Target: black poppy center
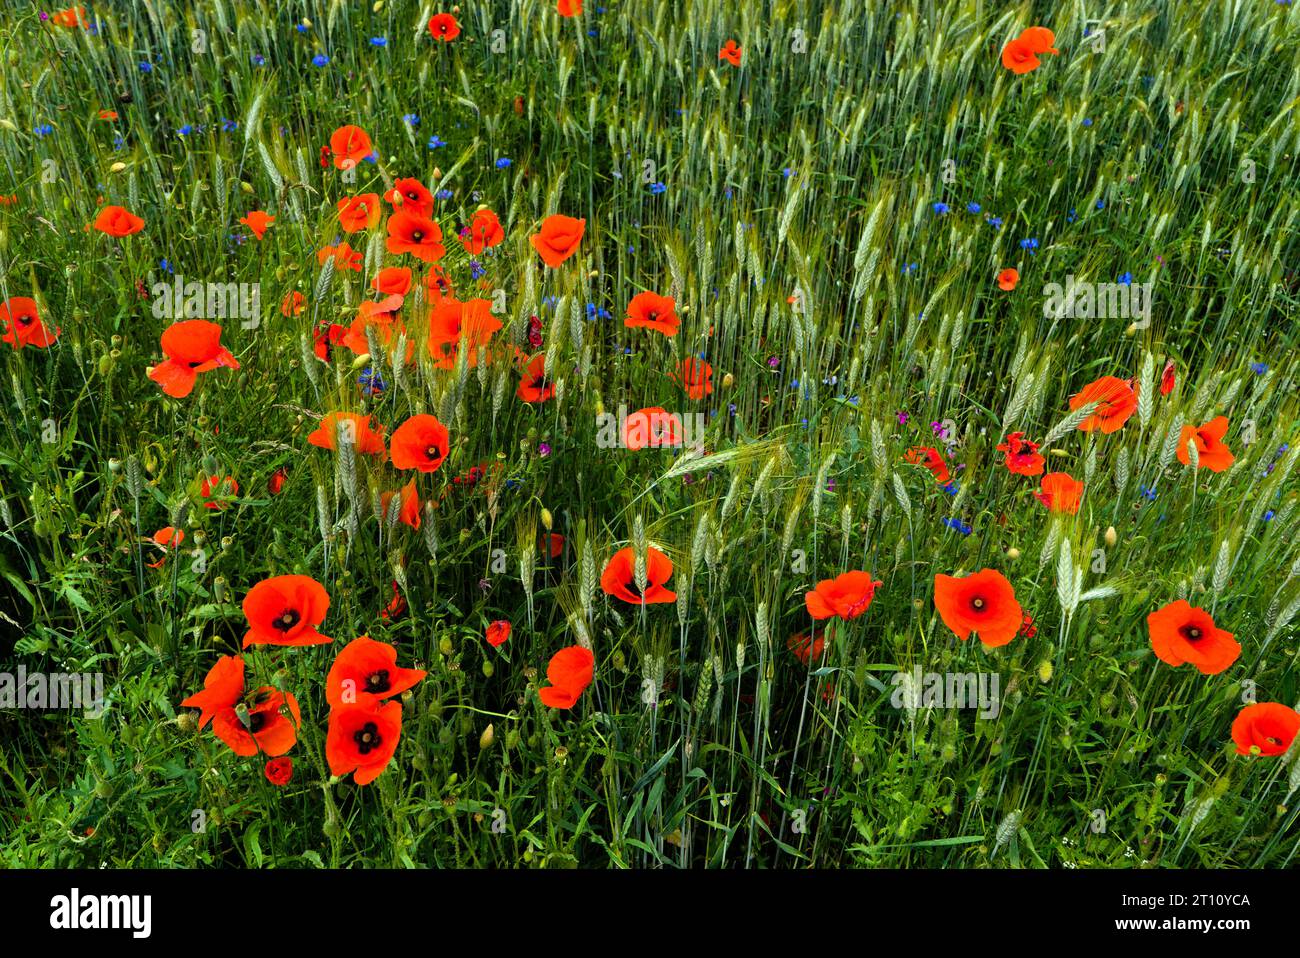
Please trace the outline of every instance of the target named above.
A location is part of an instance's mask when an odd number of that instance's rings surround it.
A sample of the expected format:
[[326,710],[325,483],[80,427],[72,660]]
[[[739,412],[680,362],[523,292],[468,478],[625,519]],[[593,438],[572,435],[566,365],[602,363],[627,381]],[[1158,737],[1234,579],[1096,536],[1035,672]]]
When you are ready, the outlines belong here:
[[368,722],[354,734],[354,740],[361,755],[365,755],[370,751],[378,748],[382,742],[377,726],[374,722]]
[[389,679],[389,674],[388,670],[381,670],[372,673],[366,677],[366,691],[372,693],[380,693],[388,691],[391,687]]
[[273,628],[286,633],[301,621],[301,615],[297,610],[291,609],[287,609],[272,621]]
[[248,731],[253,734],[256,734],[264,728],[267,720],[265,713],[257,712],[249,715]]
[[440,450],[435,445],[431,445],[426,448],[426,456],[431,460],[437,460],[440,456]]
[[15,318],[17,325],[24,328],[34,323],[36,318],[34,315],[21,314]]
[[986,601],[983,597],[977,596],[971,599],[971,604],[972,608],[977,611],[983,611],[986,605]]
[[1203,631],[1199,627],[1192,625],[1186,625],[1180,629],[1181,634],[1190,641],[1196,641],[1203,638]]
[[423,231],[417,230],[412,232],[412,236],[413,240],[417,242],[421,242],[423,238]]
[[414,201],[418,201],[419,197],[415,191],[409,191],[406,195],[408,199]]

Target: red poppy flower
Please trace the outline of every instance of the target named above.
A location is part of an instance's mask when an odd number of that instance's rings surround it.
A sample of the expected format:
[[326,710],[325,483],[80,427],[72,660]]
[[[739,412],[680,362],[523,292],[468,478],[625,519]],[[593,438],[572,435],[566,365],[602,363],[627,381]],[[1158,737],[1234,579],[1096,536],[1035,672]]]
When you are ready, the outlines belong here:
[[1011,291],[1015,289],[1019,281],[1019,275],[1018,270],[1011,268],[1006,268],[999,272],[997,278],[997,283],[1000,289],[1004,291]]
[[1168,395],[1175,388],[1176,382],[1176,369],[1175,364],[1172,360],[1168,360],[1163,370],[1161,380],[1160,391],[1162,395]]
[[84,6],[75,6],[56,12],[50,15],[51,22],[56,25],[67,28],[73,28],[77,27],[88,28],[89,24],[86,18],[86,12]]
[[244,676],[245,664],[242,656],[222,655],[205,676],[203,691],[193,694],[180,703],[182,707],[201,709],[198,728],[203,729],[216,715],[224,710],[233,708],[243,695],[245,684]]
[[[223,709],[214,716],[213,733],[237,755],[248,757],[261,753],[270,756],[278,756],[290,751],[296,742],[296,731],[301,725],[300,709],[293,695],[270,686],[258,688],[252,695],[252,702],[247,710],[247,727],[234,708]],[[281,710],[286,707],[290,710],[288,716]]]
[[56,327],[53,333],[45,326],[39,315],[37,303],[31,298],[18,296],[11,298],[0,305],[0,329],[4,329],[0,340],[11,345],[16,349],[28,346],[39,348],[47,348],[55,342],[61,333],[61,328]]
[[[421,524],[420,503],[414,478],[400,489],[400,504],[398,520],[414,529],[418,530]],[[381,509],[387,517],[391,500],[396,493],[390,491],[381,494]]]
[[280,495],[287,477],[287,470],[283,467],[279,467],[268,480],[267,487],[269,495]]
[[115,110],[103,109],[98,112],[98,118],[107,121],[115,121],[119,119],[119,115]]
[[357,704],[375,706],[383,699],[398,695],[412,688],[427,675],[423,670],[402,668],[397,665],[397,651],[395,647],[363,635],[348,643],[337,655],[326,678],[327,703],[333,708]]
[[671,559],[657,548],[650,546],[647,550],[645,565],[646,587],[644,592],[639,591],[636,580],[635,557],[632,547],[621,548],[610,559],[602,573],[601,584],[604,593],[628,603],[640,605],[676,602],[676,593],[664,587],[673,574],[673,565]]
[[996,446],[997,451],[1006,453],[1005,466],[1012,474],[1035,476],[1042,474],[1045,468],[1045,459],[1038,451],[1038,444],[1024,439],[1022,431],[1009,434],[1003,443]]
[[547,676],[550,686],[539,689],[539,696],[543,704],[553,708],[562,709],[572,708],[592,681],[594,676],[594,657],[591,651],[579,645],[575,645],[557,651],[548,663]]
[[108,235],[119,238],[138,233],[142,231],[145,225],[145,221],[122,207],[114,204],[103,208],[97,216],[93,224],[95,229]]
[[1045,27],[1031,27],[1022,32],[1020,36],[1010,41],[1003,49],[1001,58],[1003,66],[1017,74],[1023,74],[1031,72],[1041,65],[1038,54],[1047,53],[1055,54],[1059,52],[1054,47],[1054,34]]
[[881,581],[873,581],[869,572],[857,570],[846,572],[834,578],[820,581],[815,588],[805,594],[805,605],[812,619],[819,620],[835,617],[850,621],[866,612],[872,601],[875,589],[881,585]]
[[985,647],[995,647],[1007,644],[1017,635],[1023,623],[1023,610],[1017,602],[1010,582],[997,570],[985,569],[961,578],[939,574],[935,576],[935,606],[945,624],[964,642],[974,630]]
[[418,414],[410,417],[395,430],[391,437],[391,457],[394,467],[401,469],[415,469],[426,473],[437,471],[449,453],[449,430],[435,416],[428,414]]
[[263,239],[266,231],[275,222],[275,217],[271,216],[260,210],[254,210],[238,221],[246,225],[259,241]]
[[356,125],[345,125],[335,130],[330,139],[330,149],[333,155],[336,168],[342,170],[354,168],[357,164],[375,152],[367,132]]
[[492,301],[485,299],[473,299],[463,303],[453,299],[447,299],[434,307],[430,315],[429,330],[429,349],[439,368],[454,368],[459,348],[463,345],[468,351],[466,359],[471,368],[477,365],[480,350],[488,346],[494,334],[502,328],[502,324],[491,312]]
[[585,230],[585,219],[578,219],[558,214],[547,217],[540,227],[539,232],[529,237],[529,241],[548,267],[557,268],[577,251]]
[[299,291],[295,290],[286,295],[281,304],[280,310],[282,314],[287,317],[292,317],[300,315],[306,303],[306,297]]
[[1054,32],[1047,28],[1039,26],[1026,28],[1021,34],[1019,38],[1026,43],[1033,52],[1039,54],[1045,53],[1056,54],[1060,52],[1054,47],[1055,39]]
[[408,253],[425,262],[435,262],[445,256],[445,248],[442,243],[442,233],[440,227],[431,219],[426,216],[404,211],[393,213],[387,223],[387,234],[386,247],[389,252],[395,254]]
[[172,548],[179,546],[186,536],[184,532],[171,526],[165,526],[156,531],[152,537],[148,540],[160,548],[163,554],[154,562],[147,564],[151,568],[161,568],[165,562],[166,556]]
[[349,243],[345,242],[335,246],[327,246],[317,251],[318,264],[323,265],[327,259],[333,258],[335,262],[335,269],[341,271],[361,271],[362,253],[352,249]]
[[558,0],[557,7],[557,12],[560,16],[567,17],[574,17],[579,16],[582,12],[582,0]]
[[1238,754],[1247,755],[1256,753],[1265,756],[1277,756],[1286,753],[1291,746],[1300,727],[1300,713],[1282,704],[1269,702],[1248,705],[1239,712],[1232,725],[1232,736]]
[[675,300],[647,291],[634,296],[628,306],[625,326],[631,328],[647,328],[656,330],[670,337],[675,336],[680,328],[680,320],[675,312]]
[[504,232],[496,213],[489,209],[479,209],[475,213],[468,227],[468,235],[461,238],[462,245],[470,255],[477,256],[486,249],[500,245],[504,240]]
[[307,438],[311,445],[337,452],[337,439],[341,430],[346,440],[351,438],[357,451],[363,454],[372,454],[381,455],[386,452],[382,430],[374,430],[370,425],[371,415],[339,411],[334,411],[325,415],[320,424]]
[[388,267],[378,271],[371,284],[374,289],[383,294],[404,296],[409,292],[412,279],[412,272],[410,268],[404,267]]
[[539,551],[553,559],[557,558],[563,554],[565,546],[565,537],[557,533],[547,533],[542,536],[539,541]]
[[812,663],[821,661],[825,647],[825,637],[822,629],[814,627],[811,640],[807,634],[802,633],[790,636],[787,641],[787,647],[800,661],[803,665],[808,666]]
[[1148,615],[1147,620],[1152,648],[1159,659],[1175,667],[1191,662],[1202,674],[1212,675],[1222,673],[1240,656],[1241,647],[1232,634],[1216,627],[1209,612],[1194,607],[1184,600],[1177,600]]
[[269,782],[278,787],[282,787],[286,785],[292,780],[293,770],[292,758],[286,757],[270,759],[265,765],[264,774]]
[[330,598],[324,587],[309,576],[292,574],[267,578],[255,584],[245,597],[242,608],[250,627],[243,641],[243,648],[255,644],[290,646],[325,644],[334,640],[319,633],[315,627],[323,622],[330,604]]
[[422,182],[415,178],[401,178],[396,180],[393,188],[384,194],[384,198],[393,206],[395,211],[400,211],[428,218],[432,216],[435,207],[434,196]]
[[379,222],[382,212],[379,196],[374,192],[344,198],[338,201],[336,206],[341,227],[346,233],[353,233],[375,227]]
[[380,618],[385,620],[396,619],[402,615],[407,611],[408,605],[405,599],[400,592],[398,582],[393,579],[392,584],[393,597],[385,608],[380,613]]
[[920,465],[931,473],[936,481],[942,485],[946,485],[950,480],[950,473],[942,456],[937,449],[930,447],[915,447],[907,451],[905,458],[908,463]]
[[622,441],[625,447],[630,450],[638,450],[644,448],[676,447],[683,442],[683,427],[679,417],[659,407],[650,407],[635,412],[627,416],[623,426]]
[[238,369],[240,365],[233,355],[219,343],[222,331],[218,324],[196,319],[173,323],[162,333],[160,344],[166,360],[148,370],[148,377],[160,385],[165,394],[177,398],[188,396],[193,389],[198,374],[223,367]]
[[430,294],[430,302],[435,305],[447,298],[454,297],[454,287],[445,271],[442,267],[434,265],[429,270],[424,279],[424,285]]
[[440,13],[431,17],[427,27],[434,39],[444,42],[454,41],[461,33],[458,21],[449,13]]
[[727,62],[734,67],[740,67],[742,58],[742,49],[734,39],[728,39],[721,48],[718,55],[718,59]]
[[517,392],[518,399],[531,403],[542,403],[552,398],[555,392],[555,384],[546,377],[544,354],[539,354],[528,363],[523,373]]
[[699,399],[710,394],[713,390],[711,379],[713,370],[710,364],[698,358],[692,357],[683,361],[672,375],[673,379],[681,384],[690,399]]
[[1104,435],[1116,432],[1127,422],[1137,408],[1137,395],[1135,389],[1125,380],[1112,376],[1103,376],[1087,385],[1069,400],[1070,410],[1076,410],[1094,402],[1099,403],[1094,413],[1083,420],[1077,428],[1086,432],[1099,428]]
[[[226,508],[228,504],[222,500],[238,495],[239,485],[233,477],[205,476],[201,478],[200,489],[200,497],[205,500],[204,507],[213,510],[218,510]],[[214,501],[213,496],[219,497]]]
[[509,639],[512,629],[511,622],[504,620],[495,620],[487,627],[485,638],[488,644],[494,648],[499,647]]
[[1198,455],[1198,468],[1204,468],[1216,473],[1223,472],[1233,464],[1235,457],[1223,440],[1230,424],[1226,416],[1219,416],[1199,427],[1188,425],[1182,427],[1177,454],[1178,460],[1185,465],[1190,464],[1189,447],[1194,441]]
[[371,708],[361,704],[331,709],[326,744],[326,756],[332,775],[339,776],[355,771],[354,780],[357,785],[368,785],[383,771],[393,757],[400,737],[402,715],[401,704],[396,701],[390,701]]
[[1079,510],[1084,486],[1083,482],[1076,480],[1066,473],[1054,472],[1043,476],[1041,483],[1041,491],[1033,494],[1052,513],[1077,514]]

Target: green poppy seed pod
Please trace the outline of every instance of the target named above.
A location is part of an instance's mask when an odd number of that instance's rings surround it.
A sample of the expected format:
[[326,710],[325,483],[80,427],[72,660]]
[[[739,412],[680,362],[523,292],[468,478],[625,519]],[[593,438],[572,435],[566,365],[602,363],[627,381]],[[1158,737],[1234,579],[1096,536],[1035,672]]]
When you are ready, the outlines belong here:
[[108,466],[110,473],[115,474],[120,473],[122,468],[121,460],[114,458],[110,458],[108,461]]
[[222,551],[227,551],[233,545],[233,538],[230,536],[224,536],[221,540],[221,547]]
[[323,826],[323,833],[330,839],[336,838],[340,833],[340,827],[337,821],[333,819],[328,819]]
[[113,335],[110,339],[110,343],[111,347],[115,349],[120,348],[122,341],[122,337],[119,335]]
[[481,750],[485,750],[491,747],[495,741],[494,726],[490,723],[482,733],[479,740],[479,746]]
[[96,796],[102,799],[106,799],[111,798],[114,793],[113,785],[106,781],[101,780],[97,782],[94,791]]
[[105,354],[99,358],[97,365],[97,370],[101,376],[107,376],[112,370],[115,363],[109,354]]
[[507,732],[505,740],[505,749],[512,750],[518,747],[520,736],[517,729],[512,729]]
[[494,663],[490,660],[484,660],[481,667],[482,673],[485,677],[490,678],[494,675]]
[[462,543],[466,542],[470,539],[471,535],[471,531],[468,529],[461,529],[459,535],[460,540]]
[[192,537],[193,544],[197,547],[201,547],[206,540],[206,533],[202,530],[193,530]]

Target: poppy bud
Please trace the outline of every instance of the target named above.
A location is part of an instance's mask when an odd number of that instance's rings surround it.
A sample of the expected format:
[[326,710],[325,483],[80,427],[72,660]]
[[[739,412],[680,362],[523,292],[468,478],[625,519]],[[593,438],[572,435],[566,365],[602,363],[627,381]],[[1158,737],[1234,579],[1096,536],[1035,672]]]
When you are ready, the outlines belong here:
[[312,22],[308,18],[304,17],[302,21],[303,26],[310,28],[313,26]]
[[326,821],[323,827],[323,833],[328,837],[332,839],[336,837],[340,833],[340,828],[336,820],[331,819]]
[[505,748],[508,750],[516,748],[519,742],[519,732],[515,729],[511,729],[507,734],[505,741]]
[[435,167],[432,173],[432,178],[437,181],[442,179],[443,174],[440,168]]
[[484,660],[481,667],[481,670],[484,676],[489,678],[493,676],[494,672],[494,664],[489,660]]
[[548,509],[544,508],[541,511],[541,520],[542,524],[547,531],[553,530],[553,517],[551,513]]
[[241,181],[241,189],[244,193],[248,194],[252,194],[254,190],[251,184],[246,181]]
[[1015,547],[1011,547],[1007,549],[1006,554],[1009,559],[1015,560],[1020,558],[1021,553],[1019,549]]
[[727,372],[722,379],[722,385],[724,389],[730,389],[734,384],[734,374]]
[[444,636],[439,643],[439,650],[444,656],[448,656],[452,654],[454,650],[454,646],[452,640],[448,637]]
[[114,364],[113,360],[107,353],[98,359],[98,371],[101,376],[107,376],[112,369]]
[[481,750],[485,750],[489,748],[493,745],[495,738],[493,725],[489,724],[485,729],[479,739],[479,745]]
[[94,791],[96,796],[102,799],[107,799],[111,797],[114,791],[113,787],[110,783],[101,780],[96,785]]
[[356,371],[370,364],[370,357],[369,353],[363,353],[354,360],[351,366],[351,371]]
[[110,172],[117,173],[115,172],[120,172],[126,169],[126,163],[119,161],[114,163],[110,167]]
[[1104,534],[1104,542],[1109,547],[1113,547],[1117,541],[1117,532],[1113,526],[1108,526]]

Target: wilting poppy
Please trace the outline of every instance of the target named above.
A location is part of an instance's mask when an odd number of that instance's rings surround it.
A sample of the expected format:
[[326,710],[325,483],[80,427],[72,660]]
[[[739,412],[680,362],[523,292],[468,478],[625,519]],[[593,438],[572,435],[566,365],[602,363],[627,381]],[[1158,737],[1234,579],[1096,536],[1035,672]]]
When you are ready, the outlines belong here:
[[215,476],[202,476],[199,491],[200,496],[204,501],[204,507],[213,510],[220,510],[225,508],[229,505],[223,500],[238,494],[239,486],[236,480],[229,476],[223,477]]
[[367,193],[340,199],[336,205],[341,228],[349,234],[372,228],[377,225],[382,214],[382,209],[378,193]]
[[327,246],[317,251],[318,264],[324,265],[325,261],[332,258],[335,262],[335,269],[341,271],[355,271],[360,272],[362,267],[362,252],[352,249],[349,243],[344,242],[336,246]]
[[166,557],[172,548],[179,546],[185,537],[184,531],[170,526],[165,526],[156,531],[150,540],[161,549],[163,554],[154,562],[146,564],[151,568],[160,568],[164,565]]
[[1209,612],[1194,607],[1184,600],[1177,600],[1148,615],[1147,619],[1151,646],[1158,658],[1175,667],[1191,662],[1202,674],[1213,675],[1222,672],[1240,657],[1241,647],[1232,634],[1216,627]]
[[330,604],[330,598],[324,587],[309,576],[289,574],[267,578],[254,585],[243,600],[242,608],[250,627],[243,641],[243,648],[255,644],[290,646],[325,644],[334,640],[319,633],[315,627],[323,622]]
[[336,168],[342,170],[351,169],[374,152],[374,148],[366,131],[356,125],[345,125],[335,130],[330,139],[330,149],[333,155]]
[[872,601],[875,589],[881,585],[881,581],[873,581],[870,573],[853,569],[834,578],[820,581],[815,588],[804,594],[806,609],[814,620],[823,620],[834,616],[849,621],[866,612]]
[[544,705],[562,710],[572,708],[592,681],[594,674],[594,654],[583,646],[575,645],[557,651],[551,658],[547,668],[547,676],[550,686],[539,689],[539,697]]
[[651,407],[628,414],[623,426],[622,437],[623,445],[630,450],[638,450],[644,448],[676,447],[683,442],[683,429],[680,417],[667,411],[660,407]]
[[1024,621],[1022,607],[1017,603],[1011,583],[997,570],[985,569],[961,578],[939,574],[935,576],[935,606],[945,624],[962,640],[968,639],[972,631],[976,632],[981,642],[990,648],[1007,644],[1017,635]]
[[394,254],[409,253],[424,262],[435,262],[445,255],[441,229],[431,218],[414,213],[399,210],[388,219],[386,245],[387,251]]
[[363,635],[348,643],[337,655],[326,678],[327,703],[333,708],[357,704],[373,706],[383,699],[400,694],[412,688],[426,676],[425,670],[403,668],[397,665],[397,651],[395,647]]
[[705,361],[694,357],[682,361],[671,377],[682,385],[688,397],[692,399],[699,399],[710,394],[713,390],[711,379],[713,370],[711,365]]
[[1010,41],[1003,49],[1001,57],[1003,66],[1019,75],[1034,71],[1041,63],[1037,55],[1045,53],[1056,54],[1060,52],[1054,48],[1054,35],[1051,30],[1043,27],[1029,27],[1016,38]]
[[203,690],[188,697],[180,703],[182,707],[201,709],[198,727],[201,731],[220,711],[232,709],[243,695],[245,684],[244,676],[245,664],[242,656],[222,655],[205,676]]
[[511,622],[504,620],[496,620],[489,625],[486,631],[485,638],[488,644],[494,648],[499,647],[509,639],[512,629]]
[[1033,476],[1041,475],[1045,468],[1045,458],[1038,452],[1039,444],[1024,439],[1022,431],[1009,434],[1003,443],[996,446],[996,450],[1006,453],[1005,464],[1007,469],[1014,474]]
[[721,48],[718,55],[718,59],[727,62],[734,67],[740,67],[742,59],[742,49],[734,39],[728,39]]
[[326,756],[332,775],[339,776],[355,771],[354,780],[357,785],[368,785],[384,770],[394,755],[400,736],[402,715],[401,704],[396,701],[388,701],[374,708],[359,704],[330,710],[326,744]]
[[1114,433],[1124,425],[1137,408],[1137,397],[1135,389],[1125,380],[1112,376],[1103,376],[1087,385],[1069,400],[1069,409],[1076,410],[1094,402],[1098,403],[1095,411],[1079,424],[1078,429],[1088,432],[1098,428],[1104,434]]
[[333,451],[337,451],[338,435],[342,433],[345,441],[352,440],[357,453],[382,455],[386,452],[382,430],[374,430],[370,425],[371,415],[339,411],[334,411],[325,415],[320,424],[307,438],[310,444]]
[[440,13],[431,17],[428,23],[428,29],[434,39],[444,42],[453,41],[458,37],[461,31],[458,22],[450,13]]
[[930,447],[916,447],[907,451],[905,458],[908,463],[920,465],[932,474],[936,481],[942,485],[946,485],[950,480],[950,472],[942,456],[937,449]]
[[680,320],[675,311],[675,302],[672,298],[661,296],[653,292],[647,291],[634,296],[628,305],[625,326],[631,328],[646,328],[653,329],[670,337],[676,335],[680,328]]
[[287,294],[282,301],[280,309],[282,314],[287,317],[292,317],[300,315],[306,303],[306,297],[299,291],[294,290]]
[[1168,395],[1175,388],[1176,382],[1176,370],[1175,363],[1170,359],[1164,367],[1161,380],[1160,391],[1162,395]]
[[487,249],[501,244],[504,240],[504,231],[496,213],[489,209],[480,209],[475,212],[467,229],[469,234],[461,237],[462,244],[468,253],[475,256]]
[[611,557],[602,573],[601,584],[604,593],[628,603],[641,605],[676,602],[676,593],[663,586],[673,576],[673,565],[669,557],[651,545],[647,550],[645,561],[646,588],[642,593],[636,584],[636,563],[633,549],[629,546],[619,550]]
[[[270,686],[258,688],[251,696],[252,701],[247,710],[247,727],[234,708],[223,709],[214,716],[213,733],[237,755],[248,757],[261,753],[270,756],[284,755],[296,744],[296,731],[301,725],[300,709],[293,695]],[[288,717],[281,711],[285,706],[290,711]]]
[[1080,507],[1084,484],[1064,472],[1053,472],[1042,477],[1040,491],[1033,494],[1051,513],[1076,514]]
[[582,0],[558,0],[557,7],[557,12],[560,16],[567,17],[574,17],[582,14]]
[[808,666],[813,662],[821,662],[826,643],[823,630],[818,627],[813,627],[811,640],[808,634],[802,633],[790,636],[787,641],[787,647],[800,661],[803,665]]
[[997,276],[997,283],[1000,289],[1004,291],[1011,291],[1015,289],[1019,281],[1019,275],[1018,270],[1011,268],[1007,268],[1000,271]]
[[37,303],[32,298],[19,296],[9,299],[0,305],[0,329],[4,329],[0,340],[11,345],[16,349],[28,346],[39,348],[47,348],[55,342],[61,333],[59,326],[51,333],[40,318]]
[[238,222],[246,225],[259,241],[263,239],[266,231],[275,222],[275,217],[271,216],[260,210],[255,210],[250,212]]
[[1280,703],[1269,702],[1248,705],[1240,711],[1234,720],[1231,733],[1238,754],[1247,755],[1256,753],[1265,756],[1275,756],[1285,754],[1291,746],[1300,727],[1300,713]]
[[99,212],[93,224],[95,229],[108,235],[119,238],[138,233],[142,231],[145,225],[145,221],[122,207],[115,205],[110,205],[105,207]]
[[545,368],[545,354],[538,354],[527,365],[522,374],[520,383],[517,389],[517,397],[523,401],[531,403],[542,403],[552,398],[555,392],[555,384],[547,378]]
[[412,278],[412,272],[410,268],[404,267],[388,267],[378,271],[371,284],[374,289],[386,295],[396,295],[405,296],[410,289]]
[[395,211],[401,211],[424,217],[431,217],[434,210],[434,196],[422,182],[415,178],[401,178],[396,180],[393,188],[384,194],[384,198],[393,206]]
[[[420,503],[414,479],[413,477],[407,484],[400,489],[400,502],[398,520],[414,529],[418,530],[421,524]],[[386,517],[389,513],[389,506],[396,492],[386,492],[381,495],[381,509]]]
[[1199,427],[1188,425],[1182,427],[1177,454],[1178,460],[1185,465],[1190,464],[1189,446],[1194,442],[1198,455],[1198,468],[1204,468],[1216,473],[1223,472],[1233,464],[1235,457],[1223,440],[1230,424],[1226,416],[1219,416]]
[[390,439],[392,464],[399,469],[415,469],[427,473],[437,471],[449,453],[449,430],[435,416],[428,414],[418,414],[410,417],[394,431]]
[[148,377],[160,385],[165,394],[177,398],[188,396],[194,387],[198,374],[223,367],[237,369],[241,367],[231,352],[220,344],[222,329],[218,324],[196,319],[175,322],[162,333],[160,343],[165,360],[147,371]]
[[286,786],[292,779],[293,771],[293,760],[287,756],[271,759],[264,765],[264,774],[269,782],[278,787]]
[[529,237],[529,241],[548,267],[557,268],[577,251],[585,230],[585,219],[578,219],[558,214],[548,216],[541,226],[539,232]]

